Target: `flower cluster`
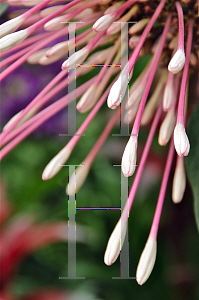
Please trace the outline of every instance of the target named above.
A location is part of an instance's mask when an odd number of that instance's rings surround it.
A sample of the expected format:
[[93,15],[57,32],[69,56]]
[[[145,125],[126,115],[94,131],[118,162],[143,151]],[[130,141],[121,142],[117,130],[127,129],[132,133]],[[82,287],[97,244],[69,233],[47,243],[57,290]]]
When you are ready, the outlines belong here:
[[[48,180],[59,172],[68,159],[77,143],[106,100],[109,108],[116,110],[93,148],[82,163],[85,167],[78,167],[76,173],[70,179],[69,195],[79,190],[85,180],[95,158],[117,121],[121,120],[121,129],[126,124],[134,124],[123,154],[121,165],[124,176],[129,177],[136,171],[135,178],[122,214],[108,242],[104,260],[107,265],[111,265],[117,258],[121,249],[121,234],[123,241],[126,233],[128,218],[155,132],[160,122],[158,142],[163,146],[170,142],[168,154],[157,204],[152,225],[149,236],[138,265],[136,277],[138,283],[143,284],[148,278],[153,268],[156,258],[158,229],[168,180],[174,156],[175,150],[178,154],[173,182],[172,198],[175,204],[182,200],[186,184],[184,157],[188,155],[190,146],[185,127],[187,119],[188,101],[188,81],[190,73],[197,72],[199,55],[199,1],[192,0],[170,1],[164,0],[160,1],[134,0],[123,1],[101,0],[75,0],[71,1],[57,0],[7,0],[9,6],[31,6],[29,10],[25,9],[23,13],[18,10],[13,12],[10,20],[0,26],[0,46],[3,59],[1,63],[3,70],[1,74],[2,81],[12,72],[26,61],[32,64],[48,65],[62,59],[62,70],[27,106],[10,120],[1,134],[1,149],[0,154],[2,159],[17,145],[43,123],[75,100],[74,91],[69,91],[68,95],[43,108],[55,95],[69,85],[75,78],[82,77],[91,70],[90,66],[102,66],[97,75],[76,88],[76,97],[80,99],[75,108],[81,113],[90,112],[85,120],[75,134],[66,145],[47,165],[42,176],[43,180]],[[152,123],[141,159],[137,165],[137,157],[138,137],[141,125],[146,125]],[[136,80],[131,81],[135,64],[138,58],[150,53],[149,61]],[[70,55],[70,47],[76,45],[76,52]],[[127,40],[123,33],[128,23]],[[69,30],[69,41],[63,40]],[[63,41],[56,43],[56,39],[62,37]],[[66,60],[67,48],[69,44],[69,55]],[[116,73],[115,79],[109,86],[109,83]],[[75,37],[75,27],[78,33]],[[53,46],[47,46],[54,42]],[[122,66],[121,72],[118,66]]]

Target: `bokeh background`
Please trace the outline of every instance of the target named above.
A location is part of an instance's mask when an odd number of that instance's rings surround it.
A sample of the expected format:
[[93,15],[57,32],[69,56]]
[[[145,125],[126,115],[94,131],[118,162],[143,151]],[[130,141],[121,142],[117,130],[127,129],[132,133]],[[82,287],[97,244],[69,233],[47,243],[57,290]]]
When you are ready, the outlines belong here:
[[[188,182],[183,202],[177,205],[173,204],[171,200],[171,190],[174,168],[172,169],[165,200],[158,236],[158,252],[154,269],[149,279],[143,286],[139,286],[135,280],[115,280],[111,278],[120,276],[120,263],[119,258],[112,267],[106,266],[103,261],[104,254],[109,237],[120,216],[120,211],[112,210],[91,210],[77,211],[76,216],[78,241],[76,245],[77,257],[77,277],[85,277],[85,280],[60,280],[59,276],[68,276],[68,242],[55,234],[54,238],[44,241],[52,229],[50,224],[64,224],[67,236],[68,206],[68,200],[65,190],[68,180],[68,167],[63,168],[61,172],[49,181],[42,181],[41,176],[44,168],[53,156],[68,142],[68,138],[58,135],[67,132],[67,111],[65,110],[44,124],[33,134],[14,149],[1,163],[1,233],[4,243],[4,247],[2,251],[2,259],[7,257],[6,266],[10,265],[11,272],[2,284],[10,298],[4,299],[42,299],[72,299],[91,300],[156,299],[195,300],[199,299],[199,240],[193,213],[193,199],[191,189]],[[156,135],[131,212],[129,222],[129,275],[134,278],[139,259],[147,239],[152,221],[161,182],[161,178],[166,158],[167,148],[158,146]],[[111,136],[119,131],[119,127],[115,127],[96,159],[84,185],[77,195],[77,207],[120,207],[120,169],[112,166],[120,163],[122,154],[127,138]],[[5,125],[12,116],[25,107],[60,70],[62,61],[48,66],[32,66],[25,64],[14,72],[1,85],[1,128]],[[79,142],[68,162],[70,164],[80,164],[96,141],[112,112],[108,110],[105,104]],[[148,128],[143,128],[139,137],[139,158],[147,137]],[[137,62],[134,73],[134,79],[140,73],[149,57],[145,57]],[[77,114],[78,128],[86,116]],[[30,241],[34,242],[31,251],[24,250]],[[130,178],[129,183],[130,188],[134,178]],[[47,230],[41,230],[42,226],[46,226]],[[35,246],[40,239],[42,244]],[[97,71],[93,69],[91,76]],[[64,91],[58,98],[68,91]]]

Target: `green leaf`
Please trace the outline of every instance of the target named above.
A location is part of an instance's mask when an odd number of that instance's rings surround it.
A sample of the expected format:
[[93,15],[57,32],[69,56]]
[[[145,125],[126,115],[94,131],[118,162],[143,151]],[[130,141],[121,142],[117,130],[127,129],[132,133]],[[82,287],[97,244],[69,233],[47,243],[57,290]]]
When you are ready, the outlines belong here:
[[8,7],[8,4],[6,2],[2,2],[1,4],[0,2],[0,17],[4,14]]
[[199,232],[199,130],[198,132],[199,126],[199,106],[198,104],[196,108],[193,112],[188,125],[187,132],[189,138],[190,144],[190,152],[188,156],[186,157],[185,161],[188,178],[190,182],[193,191],[194,201],[194,209],[198,230]]

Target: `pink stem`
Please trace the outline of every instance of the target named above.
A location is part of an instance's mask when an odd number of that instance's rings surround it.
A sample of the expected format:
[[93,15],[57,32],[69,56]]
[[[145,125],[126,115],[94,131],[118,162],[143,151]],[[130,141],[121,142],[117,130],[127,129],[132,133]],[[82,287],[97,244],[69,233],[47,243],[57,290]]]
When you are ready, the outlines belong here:
[[[0,62],[0,67],[2,68],[11,63],[26,53],[32,49],[32,45],[29,45],[31,46],[25,48],[20,51],[19,51],[3,60],[3,61]],[[39,42],[35,44],[34,46],[38,45],[38,43],[40,43],[40,40]]]
[[136,136],[139,132],[140,125],[142,116],[147,98],[153,81],[159,61],[164,45],[169,27],[171,19],[171,15],[169,14],[165,25],[164,30],[162,34],[159,46],[157,50],[151,63],[154,61],[153,67],[152,69],[149,77],[139,106],[134,124],[132,131],[132,134],[136,134]]
[[[31,125],[27,128],[18,136],[7,145],[0,151],[0,158],[1,160],[16,146],[30,134],[42,124],[61,110],[68,105],[68,99],[69,95],[66,95],[60,99],[43,110],[30,120],[28,121],[31,121]],[[76,89],[76,97],[79,97],[90,85],[93,81],[93,77],[92,79],[88,81],[81,86]]]
[[53,13],[51,15],[47,16],[41,20],[27,28],[28,32],[31,33],[32,33],[37,30],[41,27],[46,23],[52,19],[56,17],[71,7],[77,4],[83,0],[75,0],[65,5],[61,8]]
[[38,11],[49,3],[53,1],[51,0],[45,0],[43,1],[37,5],[33,7],[27,11],[23,14],[21,16],[25,21],[28,17],[29,18]]
[[192,44],[193,30],[193,20],[191,19],[189,20],[188,31],[187,41],[186,50],[186,59],[184,68],[183,73],[181,85],[179,100],[178,107],[177,119],[177,123],[184,125],[184,108],[185,102],[186,86],[188,77],[189,65],[190,56]]
[[84,161],[85,163],[86,161],[90,164],[92,164],[92,163],[106,140],[110,132],[118,119],[120,111],[119,112],[119,108],[114,114],[110,120],[109,121],[104,130],[100,136],[96,143],[87,156]]
[[92,1],[93,2],[87,4],[82,7],[79,8],[73,12],[69,14],[67,20],[69,21],[75,17],[77,15],[87,8],[89,8],[97,4],[98,1],[99,3],[99,0],[96,0]]
[[106,30],[103,31],[98,33],[86,46],[89,50],[89,51],[93,51],[92,50],[97,43],[99,41],[106,31]]
[[148,155],[153,139],[157,126],[159,122],[162,111],[162,108],[160,104],[153,120],[150,130],[141,158],[133,183],[129,196],[124,209],[124,215],[126,215],[130,212],[136,193],[142,174]]
[[109,86],[102,96],[95,106],[89,114],[85,120],[77,131],[76,135],[72,137],[72,138],[64,148],[68,148],[73,149],[79,140],[81,136],[89,125],[99,110],[106,100],[110,90],[110,88]]
[[158,199],[154,217],[152,225],[150,232],[150,236],[151,236],[156,239],[161,215],[164,202],[165,195],[168,181],[169,176],[173,159],[174,153],[174,147],[173,138],[170,143],[170,146],[167,159],[165,168],[163,176],[162,182]]
[[130,6],[137,2],[137,0],[129,0],[112,13],[113,17],[114,15],[114,19],[115,19],[121,14]]
[[178,2],[175,3],[177,9],[179,24],[179,29],[178,46],[178,50],[180,49],[184,51],[184,26],[183,11],[180,3]]
[[116,42],[110,54],[105,62],[105,63],[102,68],[97,77],[95,82],[96,84],[100,83],[105,74],[107,70],[107,66],[109,65],[113,58],[118,48],[118,43]]
[[1,57],[5,56],[9,54],[22,48],[34,43],[41,39],[45,38],[53,34],[51,33],[53,32],[45,32],[29,38],[25,40],[11,49],[1,53]]
[[[29,104],[29,108],[28,106],[24,109],[27,109],[28,107],[28,112],[33,106],[37,112],[37,110],[38,110],[45,104],[53,97],[65,87],[68,83],[68,78],[66,78],[47,94],[41,97],[42,92]],[[17,128],[9,134],[7,134],[3,141],[2,143],[1,141],[1,147],[3,146],[19,134],[33,123],[34,123],[34,119],[32,118],[26,122],[19,127]],[[62,73],[62,71],[58,76],[58,78],[55,78],[54,82],[51,82],[50,83],[51,87],[57,82],[61,79],[60,78],[63,74]],[[77,78],[81,73],[81,69],[78,69],[76,75]],[[38,97],[39,95],[39,98],[36,98]],[[23,113],[22,111],[21,115]],[[61,75],[60,77],[59,76],[60,75]],[[30,106],[31,104],[31,108]]]
[[31,50],[24,55],[14,63],[5,70],[0,74],[1,76],[1,81],[4,79],[12,72],[27,60],[27,58],[37,51],[39,50],[51,42],[59,37],[60,37],[66,34],[66,30],[67,29],[63,28],[62,29],[58,31],[54,34],[50,36],[43,41],[42,41],[38,44],[31,49],[33,50]]
[[130,74],[134,66],[139,54],[140,50],[141,50],[146,39],[156,20],[160,14],[167,0],[162,0],[158,6],[155,12],[150,20],[150,21],[145,28],[138,43],[133,52],[129,61],[129,69],[128,73]]
[[[174,94],[175,96],[173,104],[173,109],[175,110],[176,105],[178,97],[178,94],[180,82],[180,72],[179,72],[176,77],[176,79],[174,89]],[[170,72],[169,72],[169,74],[174,74]]]
[[51,89],[67,74],[67,71],[61,71],[44,89],[30,102],[22,112],[16,119],[7,129],[2,132],[0,136],[1,142],[1,147],[2,145],[3,140],[8,134],[20,121],[30,110],[32,108],[33,108],[36,103]]

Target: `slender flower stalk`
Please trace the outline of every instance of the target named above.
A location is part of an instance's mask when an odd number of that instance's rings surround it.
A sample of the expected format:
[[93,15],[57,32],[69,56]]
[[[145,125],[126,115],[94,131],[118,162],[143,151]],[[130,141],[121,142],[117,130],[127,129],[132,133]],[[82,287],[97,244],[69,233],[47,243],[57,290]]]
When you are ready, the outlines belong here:
[[179,22],[179,29],[178,42],[178,46],[177,51],[171,60],[168,66],[168,70],[174,74],[178,73],[184,66],[185,62],[184,43],[184,26],[183,11],[180,3],[178,2],[175,3],[177,10]]
[[69,180],[69,183],[66,189],[66,193],[67,193],[71,196],[78,192],[81,187],[85,181],[93,162],[107,138],[110,132],[117,121],[118,120],[119,110],[117,110],[109,121],[96,143],[88,154],[87,156],[73,174]]
[[186,60],[183,73],[180,92],[178,107],[177,118],[177,123],[174,132],[174,143],[176,151],[177,152],[179,156],[187,156],[189,152],[190,147],[188,138],[185,131],[184,124],[184,109],[185,103],[186,87],[188,76],[189,66],[189,62],[191,50],[193,31],[193,21],[194,20],[190,19],[188,29],[187,45],[186,50]]
[[157,204],[153,221],[150,233],[147,242],[140,258],[136,273],[136,278],[137,282],[141,285],[144,284],[150,275],[153,269],[155,263],[157,250],[157,234],[161,215],[166,191],[167,184],[173,159],[174,151],[173,139],[170,144],[170,147],[167,160],[162,182],[159,195]]

